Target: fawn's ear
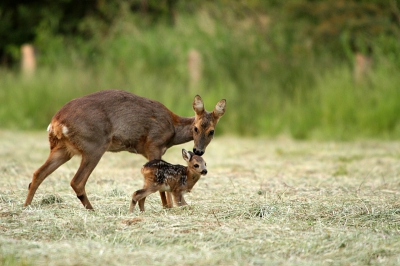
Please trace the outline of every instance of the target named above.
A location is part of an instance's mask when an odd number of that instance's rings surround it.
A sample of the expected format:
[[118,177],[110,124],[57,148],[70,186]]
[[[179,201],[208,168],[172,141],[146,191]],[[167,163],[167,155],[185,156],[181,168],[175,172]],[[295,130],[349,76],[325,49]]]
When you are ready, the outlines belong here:
[[193,110],[195,111],[196,115],[202,115],[204,111],[204,104],[201,97],[198,95],[196,95],[193,102]]
[[226,105],[226,101],[225,99],[221,99],[216,105],[213,111],[213,116],[215,120],[217,120],[225,113]]
[[185,161],[189,162],[191,158],[193,156],[193,152],[192,154],[191,152],[184,149],[182,149],[182,156]]

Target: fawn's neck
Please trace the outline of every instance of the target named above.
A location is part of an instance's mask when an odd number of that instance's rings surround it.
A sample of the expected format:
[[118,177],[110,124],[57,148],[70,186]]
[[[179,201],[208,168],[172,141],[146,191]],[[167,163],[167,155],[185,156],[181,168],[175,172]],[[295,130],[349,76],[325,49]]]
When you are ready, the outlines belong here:
[[187,180],[190,188],[192,188],[200,178],[201,176],[202,175],[196,172],[193,172],[195,173],[189,171],[187,167],[187,178],[188,178]]

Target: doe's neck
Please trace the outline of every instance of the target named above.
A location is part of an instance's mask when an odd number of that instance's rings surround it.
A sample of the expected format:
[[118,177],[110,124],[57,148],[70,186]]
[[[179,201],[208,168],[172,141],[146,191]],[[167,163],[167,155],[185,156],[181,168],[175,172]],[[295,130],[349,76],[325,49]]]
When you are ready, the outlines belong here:
[[193,129],[195,117],[181,117],[174,114],[173,115],[173,121],[175,129],[175,133],[172,145],[177,145],[185,143],[190,141],[193,140]]

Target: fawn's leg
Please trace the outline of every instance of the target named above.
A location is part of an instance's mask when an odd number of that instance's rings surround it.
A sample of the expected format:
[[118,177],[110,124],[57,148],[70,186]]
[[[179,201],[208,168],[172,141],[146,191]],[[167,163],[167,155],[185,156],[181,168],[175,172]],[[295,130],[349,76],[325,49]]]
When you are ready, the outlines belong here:
[[173,207],[173,203],[172,194],[171,192],[166,192],[167,205],[166,208],[171,208]]
[[[152,143],[152,144],[148,146],[148,152],[146,158],[150,161],[154,159],[161,159],[162,155],[163,155],[162,150],[156,143]],[[173,206],[171,194],[168,192],[161,191],[159,192],[162,203],[162,206],[165,208],[172,208]]]
[[168,207],[168,203],[166,197],[166,193],[162,191],[159,192],[162,203],[163,208],[164,207]]
[[188,205],[185,200],[182,193],[180,192],[174,192],[173,194],[175,202],[178,206],[184,206]]
[[139,207],[141,212],[143,212],[145,211],[144,206],[145,198],[149,195],[157,191],[159,189],[148,187],[146,188],[140,189],[133,193],[131,202],[129,212],[133,212],[134,207],[135,207],[137,202],[139,201]]
[[181,194],[181,199],[180,197],[181,203],[182,205],[180,206],[185,206],[189,204],[185,201],[184,196],[185,195]]
[[173,206],[172,198],[171,193],[172,192],[167,192],[159,191],[163,207],[166,208],[172,208]]
[[144,212],[145,208],[144,210],[144,206],[146,198],[145,196],[144,198],[143,198],[138,201],[139,209],[142,211],[140,212]]

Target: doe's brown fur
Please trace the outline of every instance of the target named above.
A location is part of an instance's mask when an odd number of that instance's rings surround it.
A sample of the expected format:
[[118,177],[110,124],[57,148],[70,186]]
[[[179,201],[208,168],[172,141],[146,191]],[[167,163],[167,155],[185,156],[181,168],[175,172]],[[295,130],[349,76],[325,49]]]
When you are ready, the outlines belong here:
[[129,212],[132,212],[138,201],[139,205],[140,211],[144,212],[144,203],[147,196],[158,191],[169,191],[173,196],[175,203],[179,206],[187,205],[183,195],[185,193],[190,191],[200,178],[201,175],[207,175],[206,163],[202,157],[182,149],[182,156],[189,166],[177,165],[173,165],[162,160],[153,160],[145,164],[141,170],[144,177],[144,184],[143,188],[133,193]]

